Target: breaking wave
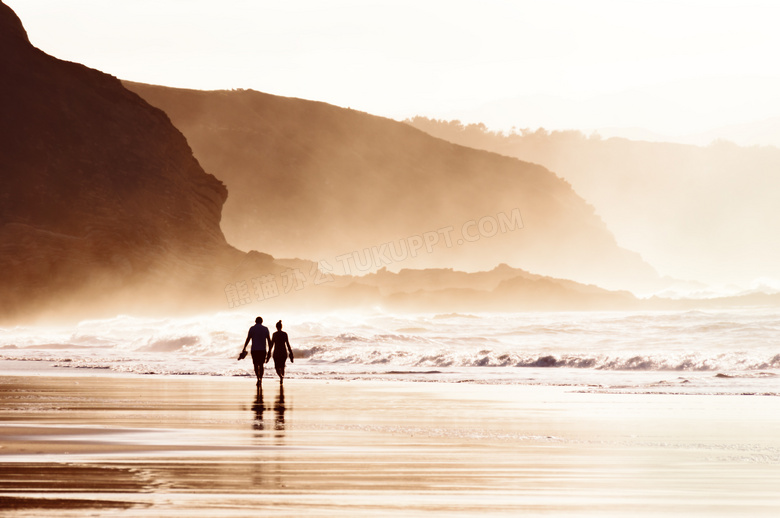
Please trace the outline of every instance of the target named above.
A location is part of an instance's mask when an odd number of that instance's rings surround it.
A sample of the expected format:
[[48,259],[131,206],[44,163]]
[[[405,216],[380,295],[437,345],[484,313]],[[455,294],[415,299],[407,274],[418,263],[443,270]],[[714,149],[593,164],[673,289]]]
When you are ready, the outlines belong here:
[[[398,379],[417,379],[421,376],[476,381],[500,374],[502,384],[528,380],[530,372],[553,383],[574,372],[588,384],[599,384],[609,372],[636,376],[657,372],[703,373],[722,381],[739,379],[772,380],[780,371],[780,316],[771,308],[727,311],[532,313],[509,314],[388,315],[381,314],[282,315],[297,359],[289,374],[295,376],[338,379],[358,375],[367,378],[391,375]],[[24,360],[45,367],[96,369],[122,373],[233,376],[251,376],[251,363],[235,361],[255,316],[236,312],[197,317],[153,319],[122,316],[111,319],[88,321],[69,327],[19,327],[0,330],[0,360]],[[263,315],[272,323],[278,315]]]

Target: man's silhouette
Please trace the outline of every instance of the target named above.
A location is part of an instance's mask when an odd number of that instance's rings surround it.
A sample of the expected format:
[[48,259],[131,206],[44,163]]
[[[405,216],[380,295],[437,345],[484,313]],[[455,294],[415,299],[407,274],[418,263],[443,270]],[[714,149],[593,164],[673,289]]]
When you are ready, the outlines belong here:
[[246,341],[243,347],[242,353],[246,351],[248,343],[252,340],[251,352],[254,369],[257,379],[257,386],[261,385],[264,369],[263,364],[266,358],[266,344],[270,353],[271,343],[270,334],[268,328],[262,325],[263,320],[260,316],[255,319],[256,324],[249,329]]

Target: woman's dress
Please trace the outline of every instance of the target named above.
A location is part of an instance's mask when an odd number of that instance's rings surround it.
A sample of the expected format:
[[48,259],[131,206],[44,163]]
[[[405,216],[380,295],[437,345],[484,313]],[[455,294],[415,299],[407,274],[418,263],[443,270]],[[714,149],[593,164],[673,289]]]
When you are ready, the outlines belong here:
[[286,332],[278,331],[272,335],[273,347],[273,352],[272,354],[275,366],[282,366],[286,363],[287,355],[287,347],[288,337]]

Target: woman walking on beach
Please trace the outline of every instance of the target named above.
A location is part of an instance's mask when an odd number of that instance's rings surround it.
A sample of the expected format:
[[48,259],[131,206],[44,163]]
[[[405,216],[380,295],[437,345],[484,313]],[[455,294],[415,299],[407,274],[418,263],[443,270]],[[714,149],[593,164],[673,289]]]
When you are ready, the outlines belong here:
[[266,359],[266,364],[273,355],[275,369],[280,379],[280,384],[283,384],[284,373],[286,360],[289,352],[289,357],[292,364],[294,361],[293,353],[289,341],[287,333],[282,330],[282,323],[280,319],[276,324],[277,331],[273,333],[271,340],[271,347],[269,348],[268,355]]

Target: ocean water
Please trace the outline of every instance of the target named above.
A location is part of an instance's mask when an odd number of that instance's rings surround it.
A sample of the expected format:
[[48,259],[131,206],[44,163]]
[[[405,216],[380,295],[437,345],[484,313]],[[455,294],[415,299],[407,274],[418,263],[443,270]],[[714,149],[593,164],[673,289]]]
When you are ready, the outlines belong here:
[[[645,393],[780,395],[780,312],[775,308],[747,308],[721,311],[553,312],[498,314],[431,314],[399,315],[374,311],[345,313],[264,315],[266,325],[272,330],[277,319],[283,318],[297,360],[286,369],[289,379],[386,379],[425,382],[566,385],[576,390]],[[70,326],[23,326],[0,329],[0,360],[24,361],[25,368],[31,371],[54,368],[65,373],[84,368],[101,374],[204,375],[253,377],[251,359],[236,361],[255,314],[235,311],[193,317],[147,318],[126,316],[81,322]],[[270,363],[265,376],[276,378]]]

